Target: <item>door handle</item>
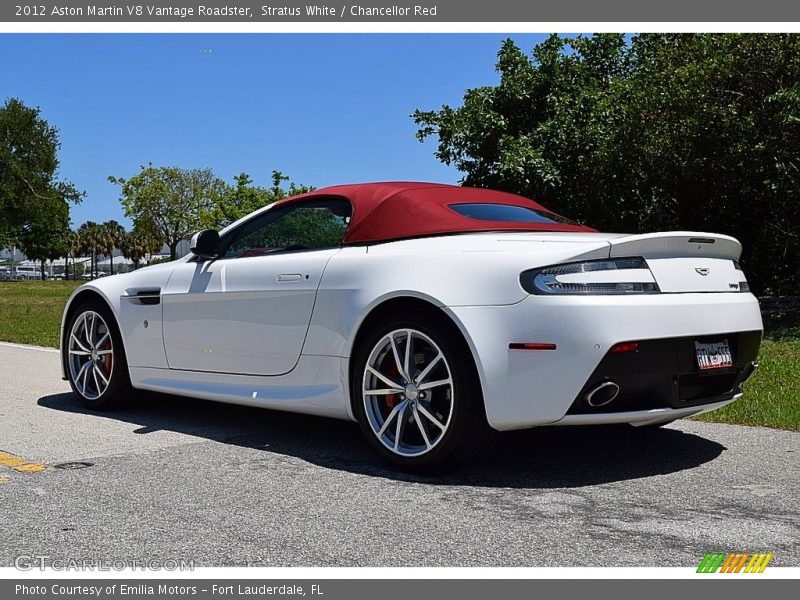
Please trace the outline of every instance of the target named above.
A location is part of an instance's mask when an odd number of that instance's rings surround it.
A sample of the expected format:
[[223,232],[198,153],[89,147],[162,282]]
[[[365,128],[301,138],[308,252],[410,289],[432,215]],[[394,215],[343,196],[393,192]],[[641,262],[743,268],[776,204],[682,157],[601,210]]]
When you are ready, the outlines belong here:
[[302,280],[302,274],[279,274],[276,278],[277,283],[298,281]]

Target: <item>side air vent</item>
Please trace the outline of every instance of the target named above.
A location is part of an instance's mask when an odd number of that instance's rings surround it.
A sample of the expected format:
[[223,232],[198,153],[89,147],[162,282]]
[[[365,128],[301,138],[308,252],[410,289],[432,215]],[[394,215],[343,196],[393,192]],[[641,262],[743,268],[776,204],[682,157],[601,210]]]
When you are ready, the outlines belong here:
[[127,290],[127,293],[121,296],[121,298],[140,305],[156,305],[160,304],[160,288],[156,288],[152,289],[147,289]]

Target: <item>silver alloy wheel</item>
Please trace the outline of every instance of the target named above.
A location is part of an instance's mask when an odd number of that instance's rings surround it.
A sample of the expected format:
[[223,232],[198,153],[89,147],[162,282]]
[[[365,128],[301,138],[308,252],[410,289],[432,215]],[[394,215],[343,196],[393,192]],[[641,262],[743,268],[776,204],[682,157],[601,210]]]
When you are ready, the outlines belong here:
[[370,354],[362,377],[362,397],[366,415],[373,433],[388,450],[405,457],[420,456],[430,451],[440,443],[448,429],[453,413],[454,385],[449,365],[443,352],[429,336],[415,329],[397,329],[380,338]]
[[70,332],[68,343],[68,363],[71,380],[82,396],[88,400],[94,400],[100,397],[107,389],[112,376],[114,365],[113,342],[110,330],[102,316],[95,311],[85,311],[75,321]]

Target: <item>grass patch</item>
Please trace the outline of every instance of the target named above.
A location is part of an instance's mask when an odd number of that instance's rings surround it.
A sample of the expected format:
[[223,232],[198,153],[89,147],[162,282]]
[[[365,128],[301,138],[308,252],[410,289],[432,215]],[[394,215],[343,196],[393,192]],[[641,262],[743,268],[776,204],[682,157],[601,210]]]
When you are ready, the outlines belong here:
[[[800,431],[800,324],[784,321],[774,325],[767,323],[767,330],[759,355],[760,368],[746,385],[745,394],[742,399],[724,408],[695,418],[704,421],[760,426]],[[66,301],[79,282],[48,282],[0,282],[0,340],[41,346],[58,347],[60,322]]]
[[0,340],[5,341],[51,347],[59,347],[60,324],[64,307],[71,293],[81,283],[72,281],[30,281],[26,282],[0,282]]

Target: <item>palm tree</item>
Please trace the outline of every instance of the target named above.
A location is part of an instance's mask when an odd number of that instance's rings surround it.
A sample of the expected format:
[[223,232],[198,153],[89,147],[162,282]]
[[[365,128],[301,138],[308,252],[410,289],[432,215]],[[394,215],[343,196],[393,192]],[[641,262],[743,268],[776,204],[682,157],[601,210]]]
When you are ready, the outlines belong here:
[[120,246],[126,234],[124,227],[114,220],[109,220],[101,225],[102,231],[102,236],[103,250],[110,258],[110,274],[114,275],[113,264],[113,255],[114,249]]
[[65,269],[64,276],[65,280],[69,280],[69,259],[73,258],[73,279],[75,278],[74,267],[75,261],[81,250],[81,241],[78,233],[72,230],[66,232],[64,241],[65,257]]
[[88,221],[80,226],[77,233],[80,237],[80,246],[84,252],[89,253],[91,257],[90,266],[90,277],[95,278],[97,271],[97,255],[105,246],[102,226],[92,221]]
[[120,249],[124,257],[131,260],[133,263],[134,269],[138,269],[140,261],[147,255],[158,251],[161,246],[157,239],[147,231],[141,228],[135,227],[125,235],[120,245]]
[[87,224],[85,223],[76,230],[76,241],[78,249],[78,253],[84,256],[89,252],[88,234],[87,228]]

